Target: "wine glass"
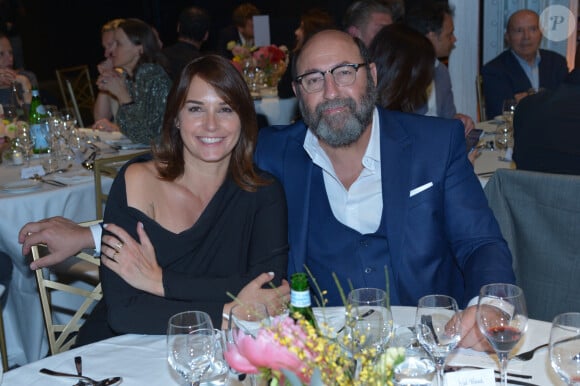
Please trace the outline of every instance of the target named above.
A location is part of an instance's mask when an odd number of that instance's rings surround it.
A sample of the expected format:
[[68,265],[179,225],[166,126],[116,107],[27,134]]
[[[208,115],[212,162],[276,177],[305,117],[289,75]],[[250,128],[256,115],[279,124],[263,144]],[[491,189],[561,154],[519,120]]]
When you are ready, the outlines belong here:
[[20,146],[24,152],[25,159],[27,163],[27,167],[31,166],[30,165],[31,154],[33,150],[34,146],[34,138],[32,135],[29,125],[25,123],[18,123],[17,130],[17,136],[18,142]]
[[393,329],[393,318],[389,305],[388,294],[383,290],[375,288],[360,288],[353,290],[348,294],[346,312],[346,331],[348,339],[348,343],[351,353],[354,354],[368,349],[373,348],[379,353],[383,352],[386,348],[391,336]]
[[[238,337],[241,334],[255,338],[259,329],[270,325],[270,317],[265,304],[257,302],[245,302],[247,303],[238,304],[232,307],[229,314],[228,327],[228,334],[227,345],[233,344],[237,344]],[[250,382],[252,386],[257,386],[257,380],[255,374],[249,374]]]
[[446,359],[450,352],[455,349],[461,338],[461,319],[456,300],[452,297],[445,295],[427,295],[419,299],[415,321],[415,326],[417,337],[419,341],[426,351],[430,353],[435,362],[437,373],[438,385],[443,386],[444,382],[444,368]]
[[513,128],[513,118],[517,103],[515,99],[507,99],[503,101],[502,114],[504,121],[508,124],[510,129]]
[[184,380],[188,385],[197,386],[204,375],[211,368],[214,358],[216,347],[214,331],[210,316],[206,313],[201,311],[186,311],[172,316],[169,320],[167,334],[167,355],[168,361],[171,366]]
[[580,385],[580,312],[570,312],[557,315],[553,320],[551,330],[549,347],[550,359],[552,367],[564,382],[569,386]]
[[[504,128],[500,127],[497,132],[494,139],[495,143],[495,148],[499,150],[498,158],[500,161],[511,162],[511,154],[508,156],[509,149],[513,149],[514,143],[513,135],[511,131],[503,129]],[[503,125],[507,128],[507,123]]]
[[519,341],[526,331],[528,318],[524,294],[522,289],[516,285],[504,283],[495,283],[482,286],[480,291],[477,310],[477,323],[481,332],[487,339],[496,352],[500,363],[501,381],[501,385],[507,386],[507,369],[509,358],[509,353]]
[[399,326],[395,331],[393,335],[393,342],[391,346],[396,347],[403,347],[405,350],[405,356],[404,361],[396,366],[393,370],[394,378],[398,386],[430,385],[434,377],[436,368],[434,363],[430,356],[421,345],[418,340],[414,326]]

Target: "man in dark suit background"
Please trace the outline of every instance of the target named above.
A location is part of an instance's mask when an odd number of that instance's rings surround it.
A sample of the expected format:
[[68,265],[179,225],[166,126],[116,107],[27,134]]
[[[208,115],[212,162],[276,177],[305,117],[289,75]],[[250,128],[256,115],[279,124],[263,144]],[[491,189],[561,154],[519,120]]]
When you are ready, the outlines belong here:
[[518,169],[552,173],[573,174],[580,175],[580,110],[578,104],[580,97],[580,69],[574,69],[555,90],[547,90],[524,98],[517,106],[514,117],[514,150],[513,157]]
[[518,102],[530,93],[543,89],[555,89],[566,76],[568,72],[566,60],[562,55],[549,50],[539,49],[542,37],[539,25],[539,17],[537,13],[531,10],[524,9],[515,12],[509,17],[504,38],[509,48],[482,67],[483,87],[487,117],[493,117],[502,114],[503,101],[507,99],[514,99]]
[[210,23],[210,18],[206,11],[200,8],[192,6],[182,10],[178,18],[177,31],[177,42],[163,49],[163,51],[169,62],[170,68],[170,75],[174,81],[178,78],[182,69],[192,60],[200,56],[200,50],[203,43],[208,39]]
[[248,47],[252,47],[254,44],[254,35],[253,16],[260,15],[260,12],[256,6],[250,3],[243,3],[234,9],[232,16],[233,25],[226,27],[219,32],[216,50],[219,54],[229,59],[233,58],[232,52],[227,47],[229,42],[233,41],[237,44]]

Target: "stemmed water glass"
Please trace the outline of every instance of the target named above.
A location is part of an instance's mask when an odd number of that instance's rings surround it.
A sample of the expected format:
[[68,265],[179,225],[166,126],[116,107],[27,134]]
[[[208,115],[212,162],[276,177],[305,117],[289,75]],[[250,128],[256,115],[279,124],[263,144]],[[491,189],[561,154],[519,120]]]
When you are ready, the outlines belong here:
[[17,131],[17,137],[19,145],[24,152],[25,159],[27,163],[27,167],[31,166],[30,165],[31,154],[33,150],[34,146],[34,139],[31,132],[30,128],[27,123],[18,124]]
[[391,311],[389,307],[389,301],[387,293],[383,290],[375,288],[361,288],[353,290],[348,294],[346,312],[346,331],[348,339],[349,351],[354,354],[370,348],[374,348],[379,353],[383,352],[386,348],[393,330],[393,319]]
[[[254,337],[256,336],[260,328],[270,325],[270,317],[265,304],[257,302],[248,302],[244,303],[238,304],[231,308],[229,315],[227,345],[238,344],[237,340],[239,336],[244,335]],[[257,386],[257,380],[255,374],[249,374],[251,386]]]
[[480,291],[477,310],[477,323],[481,332],[487,339],[496,352],[500,363],[501,381],[501,385],[507,386],[507,369],[509,358],[509,353],[519,341],[526,331],[528,319],[525,299],[523,291],[520,287],[512,284],[502,283],[494,283],[483,286]]
[[550,359],[552,367],[560,377],[567,385],[572,386],[580,385],[580,312],[570,312],[557,315],[553,320],[551,330],[549,347]]
[[452,297],[445,295],[439,295],[428,295],[419,299],[415,321],[415,327],[418,340],[425,349],[434,359],[437,371],[438,385],[443,386],[444,382],[444,368],[446,359],[450,352],[455,349],[461,338],[461,319],[456,300]]
[[203,377],[211,368],[213,363],[216,347],[215,335],[210,316],[206,313],[201,311],[186,311],[172,316],[169,320],[167,334],[167,357],[170,365],[183,379],[187,385],[198,386]]
[[517,104],[516,100],[514,99],[507,99],[503,101],[502,112],[503,117],[505,122],[509,125],[510,131],[512,127],[513,129],[513,118]]

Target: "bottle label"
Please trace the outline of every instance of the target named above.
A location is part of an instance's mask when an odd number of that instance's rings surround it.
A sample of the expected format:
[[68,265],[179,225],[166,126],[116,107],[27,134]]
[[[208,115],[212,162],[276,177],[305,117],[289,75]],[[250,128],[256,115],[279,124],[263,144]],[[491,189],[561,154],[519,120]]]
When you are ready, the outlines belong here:
[[310,307],[311,305],[310,291],[299,291],[291,290],[291,306],[298,308],[301,308]]
[[46,152],[49,148],[49,131],[47,123],[38,123],[36,124],[31,124],[30,129],[31,135],[34,141],[34,149],[35,153],[42,152]]

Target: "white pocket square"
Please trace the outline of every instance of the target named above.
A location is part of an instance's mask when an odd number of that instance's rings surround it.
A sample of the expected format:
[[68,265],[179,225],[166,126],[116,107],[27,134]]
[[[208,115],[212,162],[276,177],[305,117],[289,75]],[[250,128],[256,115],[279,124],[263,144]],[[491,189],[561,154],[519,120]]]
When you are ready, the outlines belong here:
[[430,182],[425,184],[411,190],[409,194],[409,197],[412,197],[432,187],[434,183]]

